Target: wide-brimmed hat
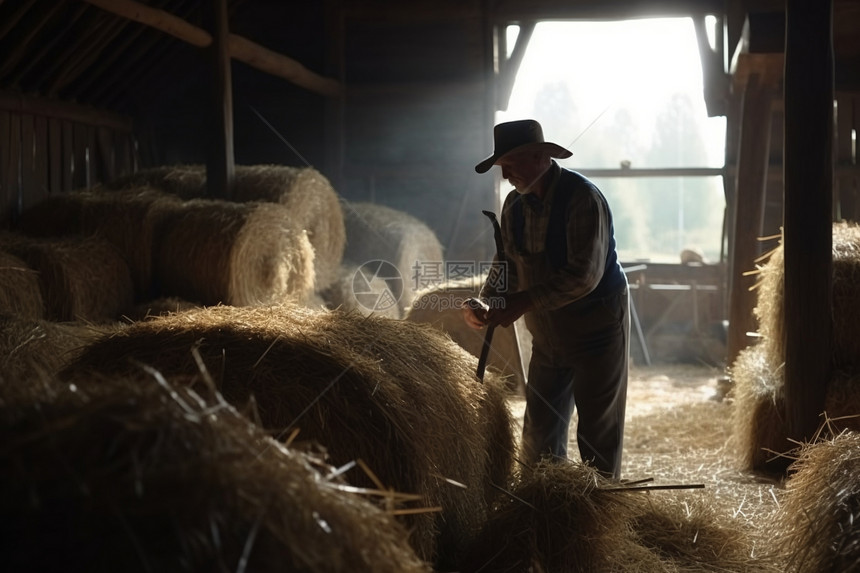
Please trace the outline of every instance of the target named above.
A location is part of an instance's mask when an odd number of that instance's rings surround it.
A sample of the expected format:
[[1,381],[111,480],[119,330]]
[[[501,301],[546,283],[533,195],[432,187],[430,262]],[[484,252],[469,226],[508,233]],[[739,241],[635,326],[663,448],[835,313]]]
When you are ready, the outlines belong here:
[[523,151],[531,147],[545,147],[551,156],[555,158],[566,158],[572,155],[570,151],[554,143],[544,141],[542,127],[536,120],[526,119],[497,124],[494,128],[494,151],[492,155],[476,165],[475,170],[479,173],[485,173],[504,156],[515,151]]

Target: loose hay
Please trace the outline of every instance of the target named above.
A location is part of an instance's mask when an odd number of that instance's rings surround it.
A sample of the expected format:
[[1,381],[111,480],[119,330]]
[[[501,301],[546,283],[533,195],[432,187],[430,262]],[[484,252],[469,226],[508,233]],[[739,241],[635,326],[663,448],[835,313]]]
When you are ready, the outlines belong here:
[[461,566],[461,572],[496,571],[543,571],[557,573],[602,571],[606,569],[606,557],[613,548],[608,545],[607,532],[625,527],[622,507],[629,503],[628,495],[604,491],[600,486],[606,484],[593,469],[579,464],[542,462],[533,469],[524,469],[519,472],[507,495],[503,495],[490,517],[486,526],[470,549]]
[[38,274],[19,258],[0,250],[0,312],[11,313],[27,319],[44,319],[45,311],[39,286]]
[[[461,305],[468,297],[478,297],[486,276],[475,276],[457,280],[449,280],[418,291],[404,318],[414,322],[430,324],[448,335],[459,345],[475,357],[481,356],[486,330],[476,330],[468,326],[463,319]],[[525,385],[525,365],[521,352],[529,349],[521,349],[517,336],[517,327],[495,328],[489,355],[487,366],[496,369],[509,380],[508,385],[513,389],[522,389]]]
[[445,275],[442,246],[435,234],[425,223],[407,213],[378,204],[355,202],[346,202],[343,208],[347,242],[343,258],[358,265],[373,261],[385,261],[397,269],[399,276],[389,280],[389,284],[399,302],[401,312],[405,312],[412,302],[416,291],[441,281]]
[[752,556],[753,545],[735,523],[721,517],[708,505],[705,497],[668,492],[645,493],[634,488],[643,486],[609,481],[587,466],[571,463],[550,463],[543,461],[532,469],[524,469],[518,474],[506,496],[501,499],[484,529],[464,561],[461,571],[543,571],[556,573],[591,572],[598,571],[654,573],[676,572],[737,571],[776,572],[769,560]]
[[338,279],[331,285],[319,294],[327,307],[331,309],[341,309],[345,311],[354,311],[367,315],[371,314],[396,319],[401,318],[401,309],[394,301],[390,294],[390,289],[386,280],[369,272],[369,270],[358,265],[342,265]]
[[317,312],[291,303],[275,307],[240,308],[218,307],[195,310],[136,323],[90,347],[62,376],[75,381],[81,374],[132,371],[136,368],[129,359],[153,366],[168,375],[202,376],[191,351],[195,348],[228,402],[244,408],[253,398],[262,426],[283,436],[298,428],[301,439],[317,441],[329,450],[332,465],[341,466],[361,459],[377,478],[355,469],[346,476],[358,486],[387,488],[421,495],[421,502],[403,510],[419,512],[402,516],[411,533],[411,543],[420,557],[442,566],[454,564],[461,549],[483,523],[487,501],[496,495],[490,483],[505,483],[510,469],[513,446],[511,423],[501,383],[490,377],[482,385],[474,378],[475,359],[432,328],[407,322],[344,312]]
[[38,274],[42,298],[44,302],[46,318],[56,321],[73,321],[108,322],[116,320],[122,311],[130,307],[133,301],[134,289],[129,269],[123,257],[111,244],[97,237],[81,238],[74,237],[51,239],[32,238],[10,233],[0,237],[0,249],[17,256]]
[[860,434],[848,431],[828,440],[807,444],[800,448],[797,459],[791,468],[792,472],[786,484],[786,492],[782,510],[773,529],[776,539],[774,546],[775,557],[783,562],[783,571],[795,573],[842,572],[856,571],[860,566]]
[[207,305],[223,304],[243,306],[277,303],[289,297],[302,301],[313,294],[314,254],[305,232],[290,225],[287,206],[271,203],[235,203],[201,199],[189,201],[178,206],[165,216],[162,235],[157,248],[154,272],[161,297],[177,297]]
[[[312,167],[295,167],[276,165],[255,165],[251,166],[236,166],[232,200],[239,202],[277,202],[288,208],[284,212],[292,226],[306,231],[315,254],[316,284],[319,290],[329,286],[337,279],[345,244],[345,230],[340,198],[327,178]],[[186,199],[203,198],[206,194],[206,176],[205,165],[178,165],[170,167],[160,167],[141,171],[133,175],[108,184],[110,189],[126,189],[149,185]]]
[[88,385],[59,387],[58,391],[34,395],[29,403],[15,408],[0,408],[2,430],[0,504],[4,518],[0,527],[0,547],[4,567],[11,571],[188,571],[192,572],[233,571],[258,572],[293,571],[309,573],[366,571],[430,573],[407,544],[407,532],[388,514],[361,495],[351,494],[334,469],[314,455],[292,450],[268,437],[211,390],[185,388],[154,371],[128,379],[104,378]]

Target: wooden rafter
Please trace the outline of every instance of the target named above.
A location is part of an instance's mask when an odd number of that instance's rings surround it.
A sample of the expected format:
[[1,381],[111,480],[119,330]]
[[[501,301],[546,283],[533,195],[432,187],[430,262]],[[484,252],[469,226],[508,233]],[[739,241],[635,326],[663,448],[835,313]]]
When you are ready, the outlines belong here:
[[[267,73],[283,78],[297,85],[326,96],[335,96],[341,92],[341,83],[335,80],[323,77],[307,69],[300,63],[288,57],[270,50],[236,34],[229,34],[228,44],[231,57]],[[89,3],[115,15],[147,25],[195,46],[203,48],[210,46],[213,40],[208,32],[160,9],[155,9],[133,0],[84,0]]]

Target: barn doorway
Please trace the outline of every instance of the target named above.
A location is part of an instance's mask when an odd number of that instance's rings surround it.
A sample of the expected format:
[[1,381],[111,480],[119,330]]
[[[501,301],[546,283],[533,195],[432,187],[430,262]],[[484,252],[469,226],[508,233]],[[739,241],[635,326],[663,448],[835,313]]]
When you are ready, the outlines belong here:
[[[703,74],[694,24],[692,18],[662,18],[607,22],[540,22],[533,27],[505,110],[497,113],[496,122],[532,117],[541,122],[547,139],[568,147],[574,156],[561,164],[588,175],[603,189],[614,209],[620,258],[629,261],[675,263],[684,249],[697,250],[707,261],[718,262],[723,256],[723,221],[725,205],[722,176],[725,154],[725,117],[708,117],[703,96]],[[505,44],[510,56],[521,27],[508,25]],[[502,181],[501,195],[508,192]],[[711,20],[708,31],[716,29]]]

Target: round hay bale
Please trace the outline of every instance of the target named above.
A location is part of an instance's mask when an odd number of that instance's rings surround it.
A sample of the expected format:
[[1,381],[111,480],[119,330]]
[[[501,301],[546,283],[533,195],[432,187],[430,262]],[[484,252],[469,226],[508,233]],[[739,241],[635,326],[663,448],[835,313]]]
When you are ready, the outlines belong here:
[[[768,362],[769,352],[761,344],[743,349],[729,371],[735,384],[729,395],[733,400],[732,423],[733,431],[732,440],[743,468],[772,473],[782,473],[788,463],[790,453],[796,449],[796,443],[788,440],[788,429],[784,414],[785,403],[784,390],[784,373],[781,365],[775,366]],[[828,383],[822,422],[828,418],[831,429],[838,432],[847,429],[860,431],[860,417],[856,416],[860,410],[860,377],[839,372]]]
[[19,226],[20,232],[32,236],[65,236],[70,235],[97,236],[112,244],[124,257],[130,269],[135,289],[135,301],[147,300],[153,295],[152,274],[153,244],[160,231],[160,225],[165,215],[181,201],[176,197],[148,187],[137,187],[109,194],[98,188],[90,191],[79,191],[50,196],[23,214]]
[[[860,234],[860,224],[840,222],[833,225],[832,249],[833,343],[833,367],[840,371],[860,373],[860,334],[857,330],[860,319]],[[757,302],[754,312],[759,322],[759,331],[763,338],[764,348],[770,363],[778,365],[785,361],[784,336],[784,249],[781,243],[773,251],[769,259],[760,269]]]
[[96,192],[83,190],[79,191],[52,193],[38,203],[24,210],[17,221],[15,231],[32,237],[58,237],[81,234],[81,226],[83,206],[88,198],[95,196]]
[[346,232],[340,198],[327,178],[314,168],[308,167],[303,168],[275,165],[257,165],[253,166],[237,166],[233,198],[238,201],[268,201],[283,204],[288,208],[291,220],[298,226],[306,230],[315,254],[316,284],[318,290],[328,287],[338,279],[346,241]]
[[411,543],[421,558],[439,565],[452,566],[464,544],[476,533],[486,514],[487,500],[496,495],[492,484],[506,483],[514,449],[512,429],[503,386],[491,376],[481,385],[474,376],[475,360],[447,338],[428,326],[356,313],[314,311],[293,303],[272,307],[213,307],[189,311],[136,323],[92,346],[61,375],[65,380],[77,380],[81,374],[126,372],[137,368],[134,363],[150,364],[168,376],[202,376],[192,352],[194,348],[228,402],[244,408],[252,398],[262,426],[283,436],[298,428],[302,440],[314,440],[327,448],[333,465],[340,466],[361,460],[376,477],[354,468],[347,477],[354,485],[419,495],[421,499],[400,510],[411,533]]
[[223,304],[241,306],[277,303],[288,297],[302,300],[313,295],[314,253],[305,232],[290,225],[286,206],[272,203],[237,203],[199,199],[188,201],[175,207],[165,217],[155,254],[154,273],[160,297],[177,297],[207,305]]
[[402,318],[399,304],[394,304],[387,281],[381,277],[368,273],[369,269],[354,265],[342,265],[338,279],[331,285],[319,293],[328,308],[359,312],[366,315],[372,314],[395,319]]
[[[328,287],[337,279],[345,244],[345,229],[340,198],[327,178],[313,167],[296,167],[276,165],[258,165],[248,166],[236,165],[231,201],[240,202],[271,202],[283,204],[289,209],[288,218],[295,227],[306,230],[315,254],[316,285],[319,290]],[[179,165],[171,167],[160,167],[141,171],[135,174],[108,184],[110,189],[126,189],[147,184],[185,199],[202,198],[206,195],[206,171],[203,165]]]
[[343,212],[346,228],[347,243],[344,253],[345,259],[359,266],[375,261],[383,261],[394,267],[399,275],[388,280],[389,285],[397,300],[403,314],[413,302],[415,291],[436,283],[444,274],[443,247],[430,227],[418,219],[404,212],[380,204],[355,202],[344,202]]
[[[482,351],[486,330],[474,330],[466,324],[462,316],[461,306],[468,297],[478,297],[486,276],[474,276],[456,280],[450,280],[418,291],[406,313],[404,319],[420,323],[427,323],[447,334],[459,345],[475,357],[479,357]],[[486,367],[496,369],[500,374],[508,379],[508,386],[513,390],[523,389],[525,385],[525,367],[517,334],[518,328],[513,327],[495,329]]]
[[41,293],[45,306],[46,318],[61,322],[71,321],[108,322],[116,320],[122,312],[132,305],[134,297],[134,289],[129,269],[125,260],[113,245],[98,237],[72,237],[48,239],[34,238],[11,234],[0,237],[0,248],[18,257],[38,274]]
[[115,325],[111,326],[102,325],[96,326],[78,322],[72,323],[61,323],[35,319],[27,319],[17,315],[0,314],[0,392],[6,401],[2,406],[9,406],[8,401],[12,396],[29,395],[31,385],[51,377],[73,360],[83,348],[102,335],[113,332],[119,328]]
[[175,165],[154,167],[141,170],[133,174],[121,177],[104,184],[104,188],[111,191],[126,190],[131,190],[143,187],[151,187],[184,199],[202,198],[206,196],[206,166],[197,164],[177,164]]
[[380,509],[363,493],[355,494],[319,456],[290,449],[269,437],[212,391],[193,391],[154,372],[145,377],[142,372],[133,379],[103,378],[96,384],[65,386],[14,409],[0,408],[3,442],[0,505],[4,518],[0,527],[0,548],[8,571],[64,572],[69,570],[142,572],[287,571],[318,573],[365,571],[429,573],[431,569],[417,557],[408,544],[406,531],[391,514]]
[[785,486],[786,490],[780,512],[773,527],[774,539],[773,553],[783,564],[783,571],[794,573],[809,573],[826,571],[839,572],[856,571],[860,560],[860,525],[857,518],[860,513],[860,433],[846,431],[828,440],[802,445]]
[[16,256],[0,250],[0,312],[12,313],[26,319],[39,319],[44,318],[45,312],[44,305],[39,287],[39,279],[37,273]]

